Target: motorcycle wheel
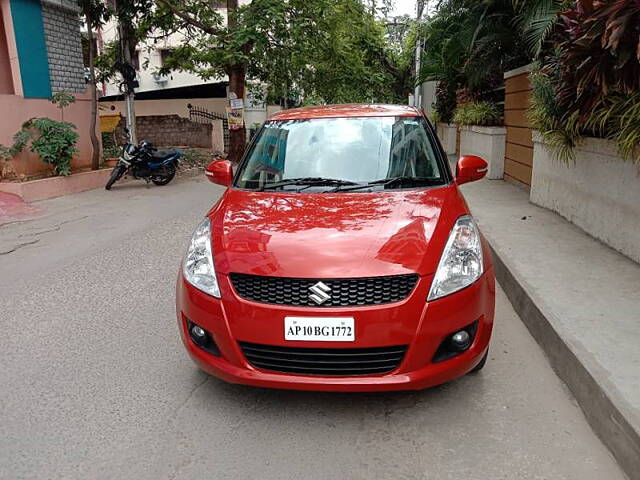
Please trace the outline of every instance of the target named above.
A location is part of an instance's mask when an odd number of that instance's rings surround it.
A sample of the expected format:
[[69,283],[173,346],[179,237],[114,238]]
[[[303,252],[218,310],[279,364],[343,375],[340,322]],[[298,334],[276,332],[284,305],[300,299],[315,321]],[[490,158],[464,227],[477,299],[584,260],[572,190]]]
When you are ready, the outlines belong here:
[[126,167],[123,165],[116,165],[112,171],[111,175],[108,181],[105,186],[105,190],[110,190],[114,183],[122,177],[126,170]]
[[174,177],[176,173],[176,169],[175,165],[171,164],[167,165],[163,168],[163,173],[161,174],[155,175],[151,177],[152,182],[156,185],[161,186],[168,184]]

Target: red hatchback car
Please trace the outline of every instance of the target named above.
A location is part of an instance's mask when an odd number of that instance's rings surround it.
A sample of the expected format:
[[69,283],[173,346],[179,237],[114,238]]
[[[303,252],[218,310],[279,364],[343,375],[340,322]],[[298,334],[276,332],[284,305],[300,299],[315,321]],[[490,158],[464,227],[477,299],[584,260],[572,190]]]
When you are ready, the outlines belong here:
[[177,281],[177,317],[184,345],[195,362],[208,373],[229,382],[273,388],[339,391],[376,391],[418,389],[440,384],[485,366],[494,315],[495,280],[489,251],[457,186],[484,177],[488,165],[479,157],[465,156],[458,161],[455,179],[432,126],[417,109],[405,106],[379,105],[336,105],[285,110],[274,114],[256,135],[235,172],[227,160],[213,161],[205,171],[211,181],[229,187],[194,231]]

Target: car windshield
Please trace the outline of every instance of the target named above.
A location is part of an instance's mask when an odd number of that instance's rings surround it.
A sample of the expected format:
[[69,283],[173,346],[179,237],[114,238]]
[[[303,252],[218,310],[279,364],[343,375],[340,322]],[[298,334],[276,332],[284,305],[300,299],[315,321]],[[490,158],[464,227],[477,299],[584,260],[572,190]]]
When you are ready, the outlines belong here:
[[243,164],[236,178],[236,187],[257,190],[272,189],[295,190],[319,188],[323,191],[365,191],[369,188],[374,189],[405,188],[444,184],[445,179],[424,119],[420,117],[348,117],[274,121],[265,124]]

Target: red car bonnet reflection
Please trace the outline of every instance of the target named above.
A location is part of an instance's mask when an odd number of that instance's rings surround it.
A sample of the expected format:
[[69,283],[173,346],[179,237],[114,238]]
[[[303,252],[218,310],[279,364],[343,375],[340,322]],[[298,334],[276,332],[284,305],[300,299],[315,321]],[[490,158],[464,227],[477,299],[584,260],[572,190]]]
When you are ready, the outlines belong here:
[[[214,247],[218,272],[224,274],[231,272],[292,277],[356,277],[378,275],[389,275],[418,272],[423,275],[435,272],[440,254],[427,255],[433,234],[446,239],[450,228],[435,232],[442,210],[459,211],[463,209],[464,201],[454,188],[440,187],[427,190],[348,194],[341,193],[308,195],[230,190],[210,214],[212,220]],[[437,248],[441,248],[442,239],[437,244]]]

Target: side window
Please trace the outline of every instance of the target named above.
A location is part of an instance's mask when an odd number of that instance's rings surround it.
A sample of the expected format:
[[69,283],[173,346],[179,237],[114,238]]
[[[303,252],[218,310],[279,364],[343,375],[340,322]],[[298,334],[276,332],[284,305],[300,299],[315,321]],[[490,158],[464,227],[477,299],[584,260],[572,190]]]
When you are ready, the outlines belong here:
[[268,125],[264,130],[251,155],[252,160],[242,176],[242,180],[246,182],[257,183],[262,183],[266,180],[276,181],[282,178],[286,156],[286,144],[289,131],[285,128],[279,128]]
[[391,162],[389,176],[412,176],[432,178],[440,178],[440,173],[434,151],[426,131],[423,123],[418,120],[399,118],[393,127],[392,145],[390,154]]

